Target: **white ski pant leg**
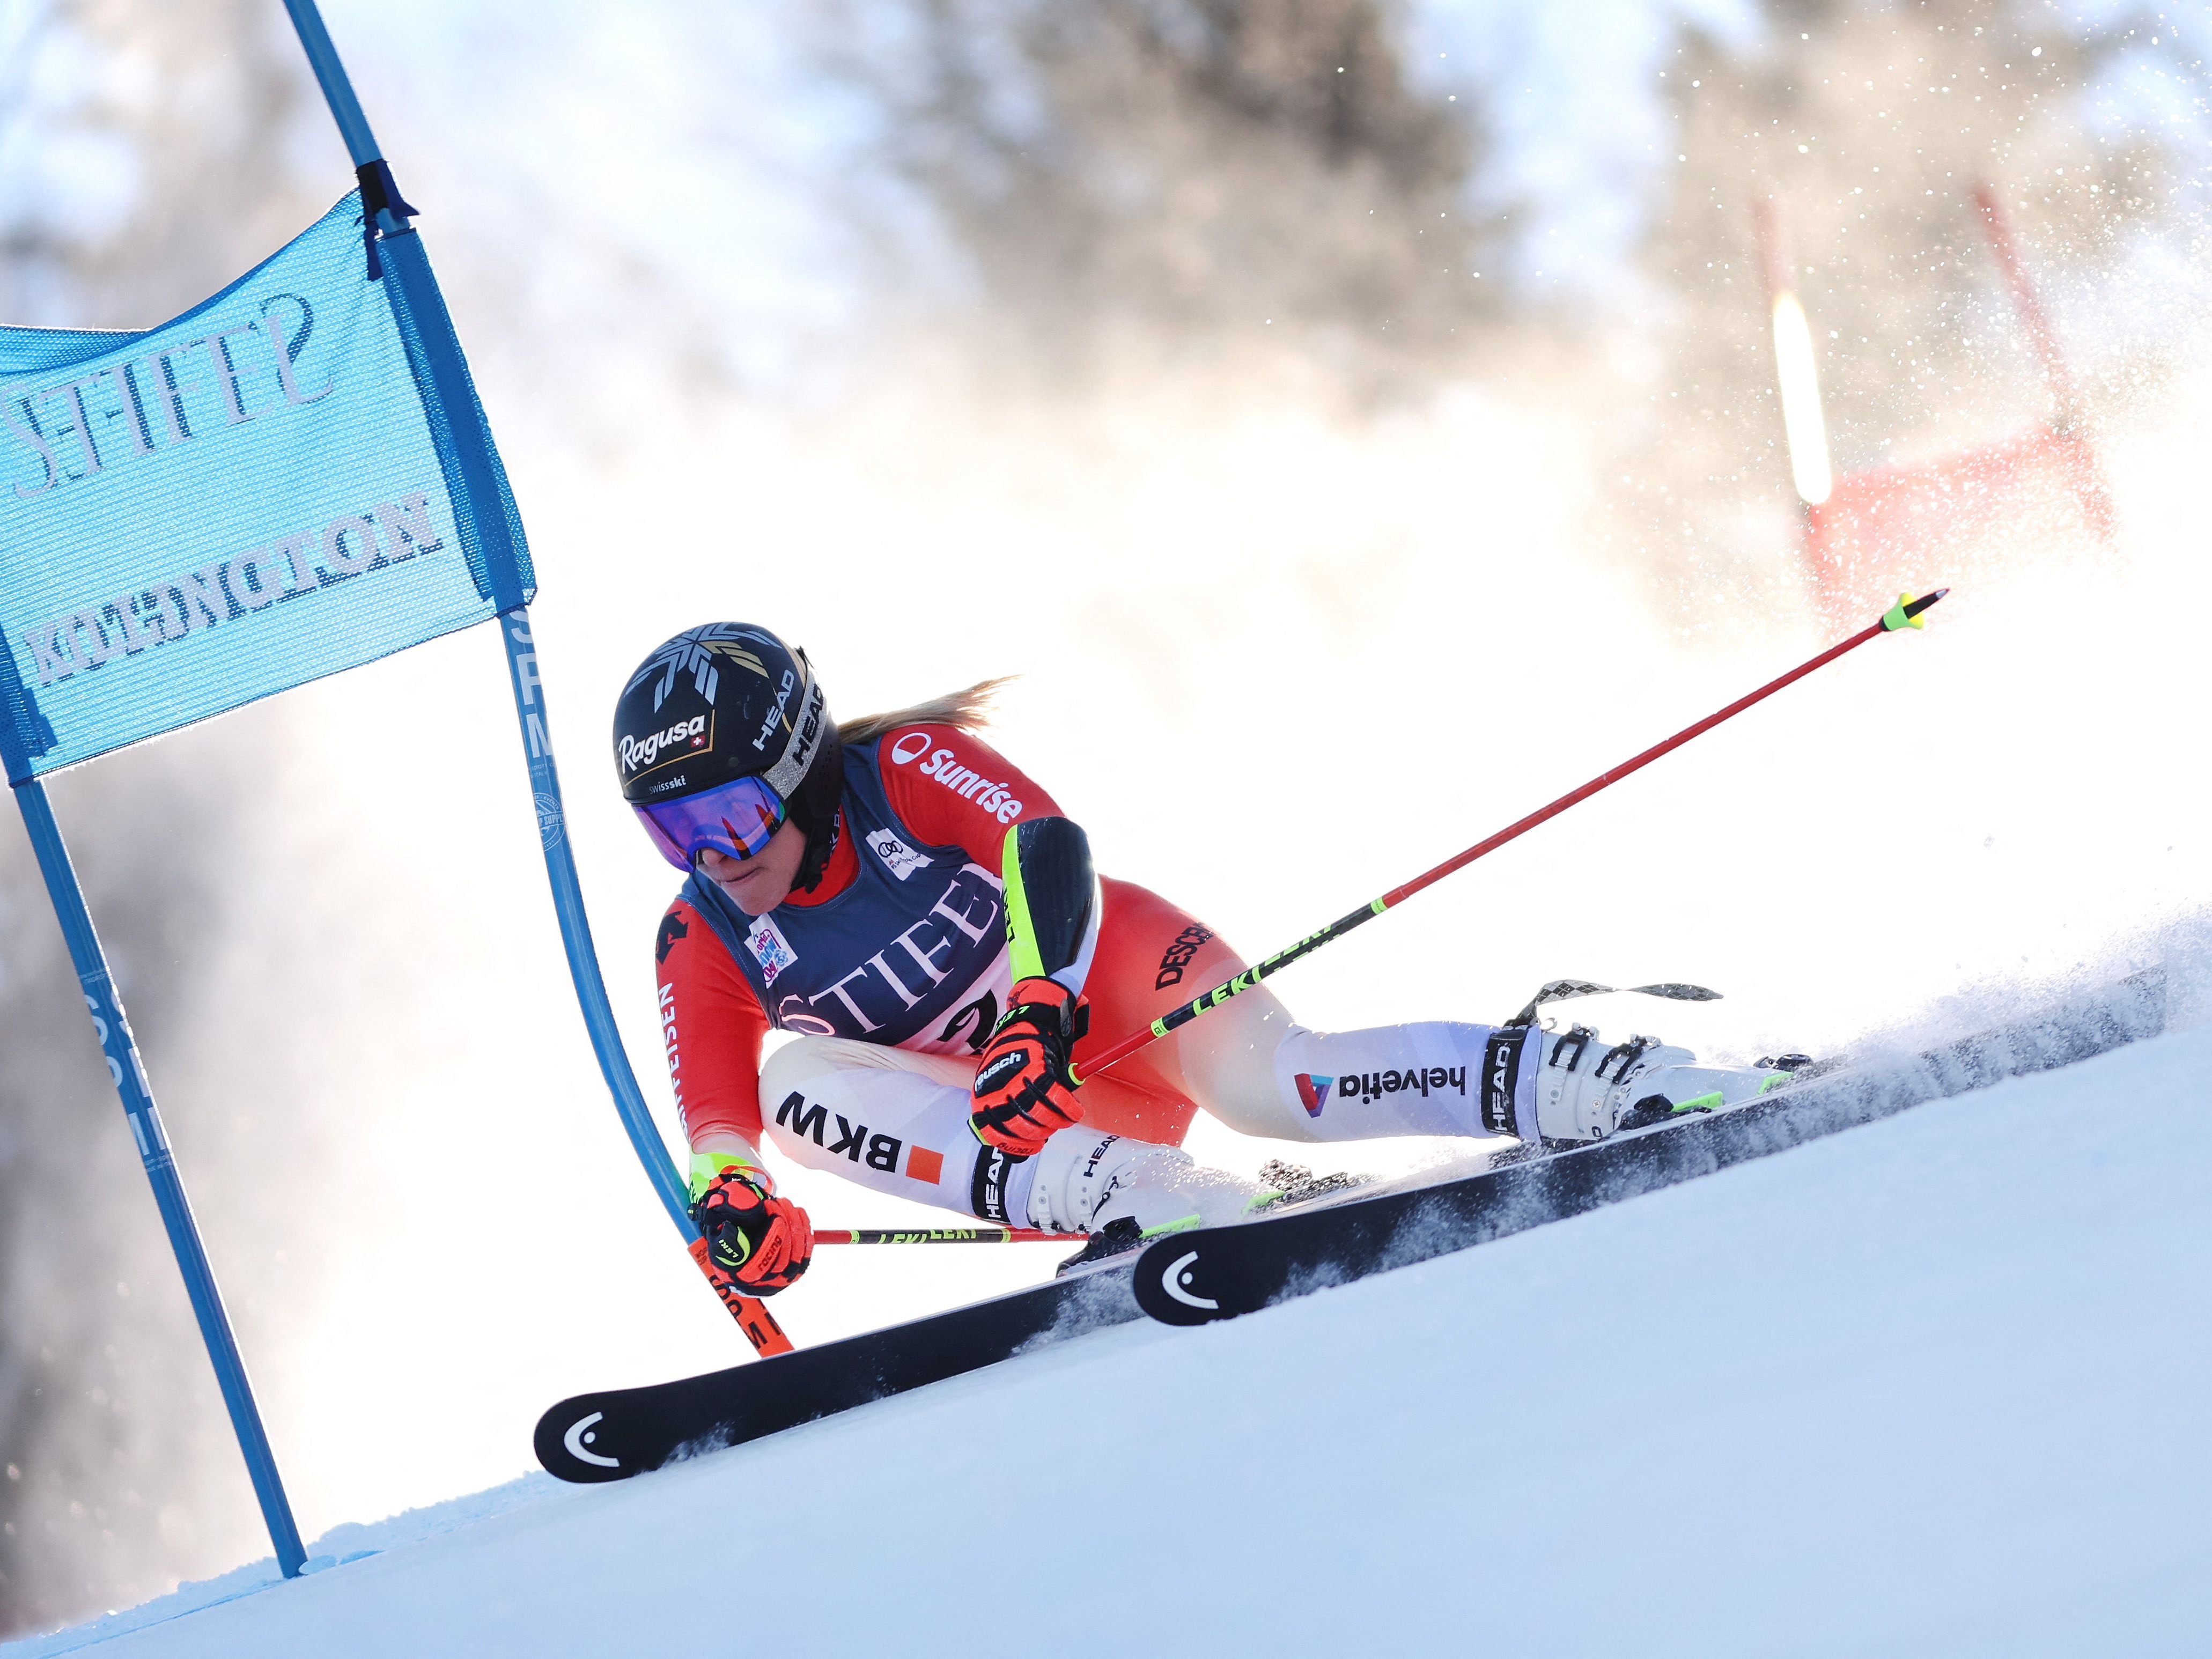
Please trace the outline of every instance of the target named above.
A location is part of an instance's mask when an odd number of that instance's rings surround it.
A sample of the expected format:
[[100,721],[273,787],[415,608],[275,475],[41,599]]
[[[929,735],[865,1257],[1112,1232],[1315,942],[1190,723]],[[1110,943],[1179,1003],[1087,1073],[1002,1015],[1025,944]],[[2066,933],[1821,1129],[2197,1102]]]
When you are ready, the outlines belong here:
[[802,1036],[773,1051],[762,1067],[760,1087],[765,1136],[779,1152],[803,1167],[830,1172],[878,1191],[995,1221],[1023,1224],[1034,1167],[982,1147],[969,1127],[975,1061],[832,1037]]
[[1002,1224],[1081,1231],[1127,1215],[1149,1228],[1236,1219],[1261,1190],[1254,1182],[1199,1166],[1181,1150],[1078,1126],[1055,1133],[1036,1158],[1018,1160],[980,1145],[968,1126],[975,1062],[836,1038],[806,1036],[776,1049],[762,1067],[761,1091],[766,1137],[783,1156],[805,1167],[830,1172],[870,1188]]
[[1315,1032],[1291,1023],[1276,999],[1255,989],[1196,1019],[1178,1033],[1180,1064],[1196,1103],[1240,1133],[1293,1141],[1334,1142],[1407,1135],[1486,1136],[1480,1106],[1485,1047],[1493,1027],[1453,1022],[1425,1022],[1339,1033]]

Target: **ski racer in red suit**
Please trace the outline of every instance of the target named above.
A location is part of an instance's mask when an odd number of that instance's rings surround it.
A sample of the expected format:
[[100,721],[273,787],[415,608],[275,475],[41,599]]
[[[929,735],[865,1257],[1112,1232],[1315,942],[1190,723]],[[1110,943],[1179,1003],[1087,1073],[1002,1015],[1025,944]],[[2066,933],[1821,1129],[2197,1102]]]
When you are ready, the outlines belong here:
[[[1311,1177],[1276,1165],[1275,1187],[1199,1166],[1178,1146],[1200,1107],[1247,1134],[1318,1143],[1399,1135],[1518,1136],[1572,1144],[1692,1105],[1742,1100],[1784,1074],[1698,1066],[1689,1052],[1642,1037],[1609,1048],[1588,1031],[1431,1021],[1334,1034],[1299,1026],[1266,987],[1249,990],[1079,1087],[1085,1057],[1238,972],[1245,963],[1206,923],[1142,887],[1093,874],[1085,838],[1042,787],[973,734],[992,683],[900,713],[836,725],[807,659],[763,628],[724,622],[668,640],[639,668],[618,701],[613,738],[621,787],[659,851],[688,878],[657,933],[659,1009],[671,1080],[690,1146],[692,1209],[724,1296],[785,1289],[807,1268],[813,1237],[805,1212],[778,1194],[762,1147],[881,1190],[996,1223],[1091,1234],[1093,1255],[1176,1228],[1234,1220],[1299,1191]],[[798,1034],[762,1060],[769,1030]]]

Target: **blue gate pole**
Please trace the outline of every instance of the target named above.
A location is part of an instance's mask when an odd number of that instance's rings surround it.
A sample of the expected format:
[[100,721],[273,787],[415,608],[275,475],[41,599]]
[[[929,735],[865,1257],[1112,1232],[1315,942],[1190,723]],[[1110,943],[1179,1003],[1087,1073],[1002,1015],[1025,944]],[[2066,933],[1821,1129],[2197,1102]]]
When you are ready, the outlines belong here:
[[623,1045],[602,978],[567,831],[528,611],[525,605],[501,613],[499,623],[509,665],[509,678],[527,760],[533,799],[558,922],[580,1007],[601,1071],[636,1155],[686,1245],[699,1236],[689,1215],[687,1192],[655,1126]]
[[284,1577],[297,1577],[307,1558],[222,1300],[120,1000],[43,785],[34,779],[15,786],[15,795],[84,996],[182,1276]]
[[[501,612],[499,621],[556,911],[577,997],[600,1068],[634,1150],[673,1223],[703,1273],[708,1266],[698,1231],[690,1216],[685,1183],[669,1157],[640,1090],[619,1036],[598,962],[568,835],[527,605],[520,604]],[[725,1305],[756,1352],[764,1357],[791,1352],[793,1344],[766,1306],[757,1297],[725,1297]]]
[[[521,728],[555,908],[580,1007],[597,1059],[630,1143],[669,1216],[688,1245],[699,1236],[688,1214],[688,1192],[660,1138],[620,1039],[592,939],[577,872],[568,847],[562,795],[551,750],[526,604],[503,610],[498,619],[510,667],[510,685]],[[356,169],[380,167],[382,155],[313,0],[283,0]],[[386,210],[386,230],[398,230],[405,222]]]
[[355,167],[365,167],[382,158],[380,151],[344,69],[313,0],[283,0]]
[[[708,1265],[697,1229],[690,1216],[686,1185],[667,1152],[639,1088],[619,1035],[599,965],[568,834],[527,606],[519,604],[501,612],[498,620],[509,666],[509,680],[523,738],[540,835],[558,923],[579,1003],[601,1072],[636,1156],[696,1264],[705,1272]],[[791,1352],[793,1344],[767,1307],[757,1297],[724,1296],[725,1306],[755,1352],[764,1357]]]
[[[490,593],[496,604],[556,915],[578,1000],[599,1067],[634,1150],[675,1227],[704,1271],[697,1230],[690,1218],[686,1186],[660,1138],[623,1048],[603,981],[567,833],[522,584],[510,550],[493,556]],[[413,234],[406,216],[415,211],[401,199],[314,0],[283,0],[356,167],[366,214],[374,212],[374,229],[387,238]],[[457,340],[426,266],[401,259],[395,270],[420,327],[436,337],[417,373],[427,373],[426,413],[434,403],[443,409],[457,441],[466,450],[470,424],[457,415],[472,401]],[[767,1309],[754,1298],[738,1297],[726,1303],[749,1340],[763,1354],[787,1351],[791,1345]],[[473,466],[477,474],[496,468],[486,430]],[[496,523],[501,514],[497,502],[484,498],[483,523]],[[372,278],[378,274],[376,240],[366,224]]]
[[[574,985],[593,1048],[630,1142],[669,1215],[688,1244],[699,1236],[688,1214],[688,1194],[653,1123],[619,1037],[592,939],[577,872],[567,839],[561,792],[550,742],[526,603],[502,610],[498,619],[510,666],[510,684],[521,727],[554,903]],[[371,174],[385,167],[379,147],[313,0],[283,0],[363,185],[366,208]],[[387,207],[379,213],[380,228],[391,233],[407,229],[405,219]],[[447,331],[432,289],[427,298]],[[383,188],[396,199],[387,172],[381,172]],[[454,365],[459,365],[458,342],[452,345]]]

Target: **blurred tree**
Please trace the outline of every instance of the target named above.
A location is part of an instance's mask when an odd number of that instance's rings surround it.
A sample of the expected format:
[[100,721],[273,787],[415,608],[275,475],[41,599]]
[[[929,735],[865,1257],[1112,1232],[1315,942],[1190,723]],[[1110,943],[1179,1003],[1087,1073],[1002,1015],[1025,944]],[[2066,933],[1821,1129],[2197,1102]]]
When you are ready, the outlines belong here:
[[1471,117],[1407,83],[1388,0],[1110,0],[1077,8],[1024,0],[820,0],[824,55],[881,100],[884,159],[917,188],[972,273],[980,316],[1001,334],[1003,362],[1054,378],[1132,349],[1172,358],[1270,350],[1317,359],[1363,395],[1427,383],[1462,367],[1492,306],[1474,274],[1487,232],[1467,219],[1461,203],[1479,150]]
[[1653,299],[1643,320],[1643,380],[1614,428],[1611,534],[1620,554],[1691,612],[1715,589],[1781,593],[1799,586],[1795,501],[1776,394],[1773,345],[1750,215],[1753,197],[1773,195],[1782,212],[1795,284],[1812,321],[1832,456],[1838,471],[1951,453],[2028,424],[2046,407],[2038,360],[2017,327],[1970,191],[1987,179],[2009,205],[2027,252],[2054,298],[2087,279],[2160,198],[2160,158],[2148,144],[2095,131],[2083,106],[2082,90],[2124,37],[2124,21],[2085,36],[2045,9],[1983,0],[1933,0],[1908,8],[1864,8],[1832,0],[1784,0],[1767,6],[1765,39],[1742,52],[1692,32],[1667,66],[1666,88],[1679,124],[1671,190],[1644,251]]

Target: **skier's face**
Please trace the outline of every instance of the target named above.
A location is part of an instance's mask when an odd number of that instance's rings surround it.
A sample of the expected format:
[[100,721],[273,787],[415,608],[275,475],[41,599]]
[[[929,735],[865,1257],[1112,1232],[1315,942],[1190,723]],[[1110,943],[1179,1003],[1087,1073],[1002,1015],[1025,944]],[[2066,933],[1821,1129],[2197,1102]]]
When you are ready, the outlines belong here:
[[805,850],[805,837],[796,823],[787,820],[757,855],[742,861],[710,848],[699,854],[699,870],[719,886],[744,915],[756,917],[769,913],[784,902],[792,890]]

